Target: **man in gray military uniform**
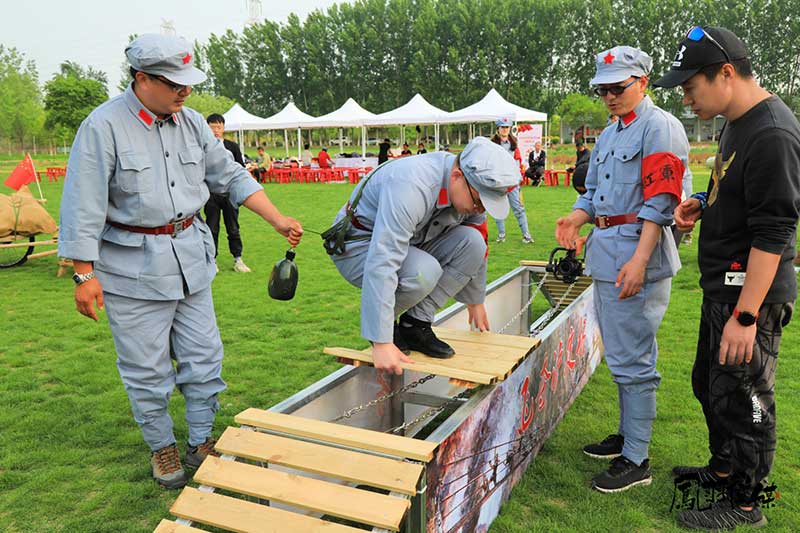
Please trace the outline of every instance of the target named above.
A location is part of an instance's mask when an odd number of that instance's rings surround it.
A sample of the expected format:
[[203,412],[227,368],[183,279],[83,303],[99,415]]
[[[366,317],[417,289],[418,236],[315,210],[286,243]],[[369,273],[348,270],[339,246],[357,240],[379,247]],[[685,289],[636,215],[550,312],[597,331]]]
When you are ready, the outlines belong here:
[[244,205],[262,217],[295,246],[303,233],[298,221],[282,215],[244,168],[236,163],[220,141],[216,139],[200,114],[182,107],[193,86],[206,80],[205,74],[193,66],[192,46],[180,38],[150,34],[139,37],[125,49],[133,80],[124,93],[99,106],[82,123],[71,150],[61,207],[59,256],[74,260],[77,311],[97,321],[95,307],[106,310],[117,353],[117,366],[132,407],[133,414],[150,449],[154,479],[167,488],[181,488],[187,480],[175,442],[172,421],[167,411],[170,396],[176,384],[186,400],[186,418],[189,430],[186,465],[198,466],[213,449],[212,425],[218,406],[217,395],[227,387],[221,377],[223,348],[217,326],[210,286],[215,273],[214,244],[209,228],[197,215],[212,193],[227,194],[234,205]]
[[673,116],[657,107],[645,93],[652,61],[644,51],[627,46],[619,46],[596,55],[596,75],[591,83],[611,113],[620,119],[604,128],[593,151],[586,178],[586,192],[575,202],[572,214],[557,221],[556,236],[559,243],[568,248],[579,248],[579,228],[586,223],[595,223],[587,241],[586,262],[594,283],[594,298],[607,364],[618,386],[620,413],[619,430],[601,442],[586,446],[583,451],[592,457],[613,459],[608,470],[595,476],[592,481],[593,488],[602,492],[616,492],[651,481],[648,450],[656,408],[656,390],[661,379],[656,369],[657,347],[655,336],[668,304],[672,278],[680,266],[675,243],[668,229],[672,222],[672,214],[681,197],[681,184],[688,162],[688,141],[681,123]]
[[[451,298],[467,304],[470,323],[485,332],[490,328],[484,304],[487,256],[485,211],[497,218],[505,218],[509,212],[508,190],[519,184],[519,167],[505,149],[483,137],[478,137],[470,142],[461,154],[439,152],[391,160],[379,167],[352,194],[349,202],[337,213],[336,222],[348,226],[344,253],[333,253],[332,258],[339,272],[353,285],[362,288],[361,309],[361,335],[373,344],[372,354],[375,368],[401,374],[401,363],[413,363],[402,351],[415,350],[433,357],[446,358],[454,354],[453,349],[434,335],[431,326],[435,313]],[[353,205],[356,212],[347,215]]]

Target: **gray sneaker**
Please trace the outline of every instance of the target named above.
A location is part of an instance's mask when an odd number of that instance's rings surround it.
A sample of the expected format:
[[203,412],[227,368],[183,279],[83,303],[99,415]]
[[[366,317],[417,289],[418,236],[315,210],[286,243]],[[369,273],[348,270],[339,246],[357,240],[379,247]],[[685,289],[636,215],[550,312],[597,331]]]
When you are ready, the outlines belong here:
[[200,466],[207,456],[211,455],[219,457],[219,454],[214,449],[216,443],[216,439],[208,437],[205,442],[195,447],[187,446],[187,451],[185,461],[188,467],[196,468]]
[[505,234],[499,234],[496,240],[497,243],[500,243],[505,242],[506,238]]
[[523,237],[522,242],[526,244],[530,244],[534,243],[534,240],[532,236],[528,235]]
[[233,270],[236,272],[243,273],[250,273],[251,269],[245,264],[241,258],[234,260]]
[[151,453],[151,464],[154,479],[162,486],[168,489],[176,489],[184,487],[188,480],[185,472],[181,464],[179,453],[175,443]]

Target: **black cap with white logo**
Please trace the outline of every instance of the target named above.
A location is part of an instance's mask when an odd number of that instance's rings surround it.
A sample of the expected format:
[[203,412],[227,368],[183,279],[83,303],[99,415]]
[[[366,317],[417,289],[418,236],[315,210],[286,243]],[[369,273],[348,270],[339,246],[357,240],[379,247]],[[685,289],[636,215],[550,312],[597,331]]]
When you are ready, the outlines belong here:
[[709,65],[720,63],[727,63],[747,57],[747,50],[743,42],[732,32],[725,28],[708,26],[702,27],[696,26],[689,30],[684,40],[680,44],[670,69],[664,76],[654,82],[654,86],[668,88],[675,87],[684,83],[701,69]]

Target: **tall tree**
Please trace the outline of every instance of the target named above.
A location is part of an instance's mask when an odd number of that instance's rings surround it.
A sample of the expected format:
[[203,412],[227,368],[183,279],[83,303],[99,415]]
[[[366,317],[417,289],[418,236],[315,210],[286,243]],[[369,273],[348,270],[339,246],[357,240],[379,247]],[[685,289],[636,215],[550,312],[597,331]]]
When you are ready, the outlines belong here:
[[86,73],[79,65],[77,69],[66,69],[67,74],[58,74],[45,84],[45,96],[46,126],[50,128],[60,127],[69,132],[75,133],[82,122],[93,109],[108,99],[108,93],[105,85],[96,79],[79,75],[80,71]]
[[7,48],[0,44],[0,135],[22,144],[30,137],[37,134],[41,129],[44,116],[35,65],[33,61],[27,60],[24,55],[15,48]]

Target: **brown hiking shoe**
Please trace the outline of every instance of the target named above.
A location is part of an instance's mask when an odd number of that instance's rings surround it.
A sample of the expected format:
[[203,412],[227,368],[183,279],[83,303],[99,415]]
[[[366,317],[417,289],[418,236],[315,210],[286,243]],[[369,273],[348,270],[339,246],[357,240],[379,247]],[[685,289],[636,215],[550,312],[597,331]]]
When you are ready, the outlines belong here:
[[187,451],[185,459],[187,466],[195,468],[199,467],[206,457],[210,455],[217,457],[220,455],[214,449],[217,440],[209,436],[205,442],[195,447],[187,446]]
[[151,462],[154,479],[159,482],[159,484],[168,489],[177,489],[185,486],[187,482],[187,478],[184,470],[181,464],[179,453],[175,443],[151,453]]

